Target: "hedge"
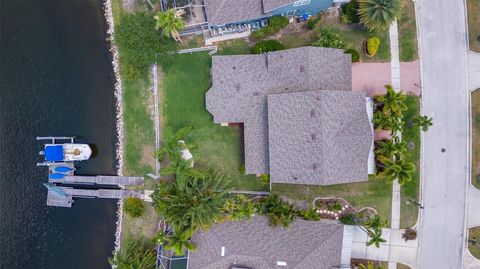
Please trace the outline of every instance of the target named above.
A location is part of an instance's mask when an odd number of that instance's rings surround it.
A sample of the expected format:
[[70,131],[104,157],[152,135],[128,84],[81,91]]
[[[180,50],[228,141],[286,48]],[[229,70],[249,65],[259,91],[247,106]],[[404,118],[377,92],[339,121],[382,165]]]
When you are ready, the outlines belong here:
[[268,26],[253,32],[252,34],[252,38],[256,40],[262,39],[269,36],[273,35],[277,33],[283,28],[288,25],[289,21],[287,17],[283,16],[274,16],[268,19]]
[[358,62],[360,61],[360,57],[359,52],[354,49],[348,49],[343,52],[346,54],[350,54],[352,58],[352,63]]
[[282,50],[285,49],[285,46],[281,43],[276,40],[265,40],[257,43],[252,47],[252,53],[257,54],[266,53],[266,52]]

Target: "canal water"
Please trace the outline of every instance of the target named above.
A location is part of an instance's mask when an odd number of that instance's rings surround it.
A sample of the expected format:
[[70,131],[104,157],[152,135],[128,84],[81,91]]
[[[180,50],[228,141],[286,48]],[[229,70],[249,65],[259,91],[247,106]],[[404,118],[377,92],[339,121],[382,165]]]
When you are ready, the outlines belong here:
[[108,44],[105,40],[107,27],[103,17],[102,2],[94,0],[0,0],[0,269],[71,269],[80,268],[84,269],[109,268],[107,259],[114,247],[116,201],[110,200],[85,199],[76,201],[72,208],[55,208],[46,206],[46,190],[41,184],[47,180],[46,167],[36,167],[36,162],[40,161],[38,153],[42,145],[35,141],[35,136],[60,135],[75,135],[80,137],[78,141],[94,144],[94,159],[79,164],[81,174],[115,174],[115,115],[113,77]]

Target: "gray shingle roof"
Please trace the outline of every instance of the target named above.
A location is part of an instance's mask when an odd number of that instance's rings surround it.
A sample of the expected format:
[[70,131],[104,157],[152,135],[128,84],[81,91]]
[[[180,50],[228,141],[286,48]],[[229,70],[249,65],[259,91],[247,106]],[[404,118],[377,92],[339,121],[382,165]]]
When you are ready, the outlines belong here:
[[207,20],[210,25],[222,25],[224,24],[261,18],[270,16],[270,13],[264,13],[262,4],[262,0],[205,0],[205,9]]
[[[197,251],[189,253],[188,269],[230,269],[232,265],[241,265],[257,269],[310,269],[329,268],[340,265],[341,261],[343,230],[343,225],[330,222],[319,222],[300,220],[296,220],[289,229],[269,227],[267,217],[257,216],[248,221],[234,222],[227,222],[215,225],[208,231],[203,233],[198,232],[192,237],[192,241],[197,247]],[[278,261],[286,262],[286,266],[277,266]],[[220,255],[224,246],[224,256]]]
[[364,181],[368,180],[368,158],[373,139],[373,135],[366,110],[366,97],[364,93],[348,91],[311,91],[283,94],[268,95],[268,113],[270,168],[271,182],[279,183],[326,185]]
[[280,7],[293,3],[296,0],[263,0],[263,8],[265,12],[269,12]]
[[350,55],[346,55],[340,50],[336,49],[312,47],[304,47],[257,55],[219,56],[213,56],[212,69],[213,87],[206,93],[206,109],[213,115],[215,123],[244,123],[245,163],[246,172],[250,174],[270,173],[269,166],[268,124],[267,95],[274,94],[303,91],[334,90],[351,91],[351,62]]

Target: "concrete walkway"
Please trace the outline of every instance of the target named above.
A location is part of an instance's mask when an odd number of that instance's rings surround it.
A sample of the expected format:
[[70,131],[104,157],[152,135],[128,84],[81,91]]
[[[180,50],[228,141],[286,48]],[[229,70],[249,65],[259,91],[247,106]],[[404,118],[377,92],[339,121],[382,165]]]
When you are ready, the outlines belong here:
[[468,54],[468,84],[469,90],[479,89],[480,87],[480,53],[469,51]]
[[401,76],[400,71],[399,48],[398,33],[397,21],[393,21],[395,22],[390,25],[389,32],[390,41],[391,59],[391,64],[390,62],[391,70],[391,85],[392,85],[394,89],[400,89],[400,80]]
[[411,267],[411,269],[416,269],[416,257],[418,242],[415,240],[406,241],[401,237],[405,230],[397,229],[382,229],[382,236],[387,242],[380,244],[380,248],[376,248],[375,246],[365,246],[368,239],[367,234],[357,226],[346,226],[351,230],[352,236],[352,258],[374,260],[391,262],[395,264],[400,263],[405,264]]
[[[152,68],[153,81],[154,103],[154,120],[155,136],[155,140],[156,152],[158,152],[160,148],[160,124],[159,120],[158,89],[158,69],[157,64],[154,64]],[[159,158],[155,158],[155,174],[158,178],[160,175],[160,163],[158,159]]]
[[463,268],[463,256],[465,220],[466,185],[470,176],[469,157],[469,93],[467,86],[466,31],[464,1],[451,1],[415,0],[422,71],[422,110],[423,114],[433,117],[434,124],[428,131],[422,134],[422,158],[421,169],[422,177],[421,195],[425,208],[421,212],[419,227],[419,235],[418,268]]

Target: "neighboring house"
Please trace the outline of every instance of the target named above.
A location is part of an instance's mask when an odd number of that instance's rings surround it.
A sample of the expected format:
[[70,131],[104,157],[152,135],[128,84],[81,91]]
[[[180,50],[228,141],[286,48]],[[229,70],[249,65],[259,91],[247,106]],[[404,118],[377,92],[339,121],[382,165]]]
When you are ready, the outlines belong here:
[[373,132],[371,120],[367,111],[373,109],[364,93],[351,91],[351,58],[341,50],[315,47],[304,47],[256,55],[214,56],[212,63],[213,86],[206,94],[206,108],[213,116],[214,123],[244,123],[245,170],[247,174],[270,174],[270,182],[277,183],[328,185],[364,181],[368,181],[368,175],[374,172],[369,160],[373,160]]
[[249,269],[313,269],[350,268],[351,246],[351,236],[345,226],[334,222],[296,220],[288,229],[269,226],[268,217],[256,216],[249,221],[231,222],[230,221],[215,225],[206,232],[199,231],[190,239],[197,247],[196,252],[189,252],[188,259],[188,269],[230,269],[234,268]]
[[248,23],[253,22],[276,15],[281,15],[289,17],[316,14],[331,7],[333,3],[333,0],[299,0],[295,1],[291,0],[243,0],[239,1],[231,0],[204,0],[206,17],[209,27],[217,27],[235,24]]

